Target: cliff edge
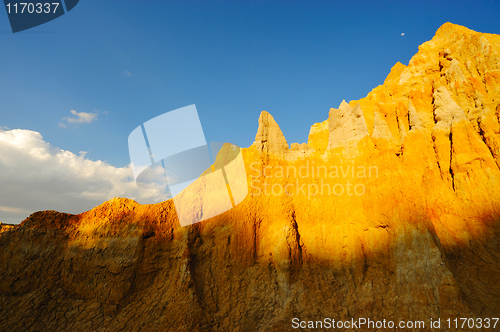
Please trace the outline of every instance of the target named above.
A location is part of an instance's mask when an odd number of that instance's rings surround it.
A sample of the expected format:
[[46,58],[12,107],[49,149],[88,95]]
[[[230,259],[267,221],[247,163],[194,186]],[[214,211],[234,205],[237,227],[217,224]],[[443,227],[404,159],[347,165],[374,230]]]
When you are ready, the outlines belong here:
[[36,212],[18,226],[0,232],[0,331],[158,331],[290,331],[293,318],[316,321],[328,318],[344,321],[364,317],[376,321],[425,321],[424,331],[430,331],[430,319],[487,318],[500,317],[500,36],[477,32],[446,22],[431,41],[422,44],[407,66],[397,63],[384,82],[359,101],[342,102],[338,109],[332,108],[326,120],[311,127],[308,144],[289,144],[270,113],[262,112],[254,145],[242,150],[250,189],[247,198],[234,208],[214,218],[186,227],[179,226],[172,200],[153,205],[142,205],[124,198],[116,198],[78,216],[52,211]]

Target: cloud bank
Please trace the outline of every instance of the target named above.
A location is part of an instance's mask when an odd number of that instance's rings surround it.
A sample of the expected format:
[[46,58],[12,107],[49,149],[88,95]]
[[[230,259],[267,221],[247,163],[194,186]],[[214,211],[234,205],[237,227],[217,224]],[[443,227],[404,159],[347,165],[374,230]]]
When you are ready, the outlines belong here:
[[19,129],[9,130],[0,129],[0,195],[0,222],[19,223],[31,213],[40,210],[54,210],[71,213],[81,213],[114,197],[126,197],[137,201],[142,204],[155,203],[169,198],[161,189],[144,189],[137,186],[133,179],[130,166],[118,168],[101,161],[94,161],[85,158],[85,153],[76,154],[52,146],[44,140],[39,132]]

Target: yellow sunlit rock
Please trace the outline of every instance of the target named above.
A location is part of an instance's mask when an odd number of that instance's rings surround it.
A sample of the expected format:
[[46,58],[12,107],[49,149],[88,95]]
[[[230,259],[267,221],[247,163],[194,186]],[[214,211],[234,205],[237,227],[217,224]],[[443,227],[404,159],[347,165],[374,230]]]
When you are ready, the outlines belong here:
[[[365,317],[374,320],[423,320],[427,324],[423,331],[430,331],[429,319],[500,317],[500,36],[477,32],[446,22],[406,65],[397,62],[382,85],[374,88],[365,98],[340,104],[325,114],[325,120],[311,126],[307,144],[289,144],[274,118],[265,111],[260,116],[254,144],[242,150],[248,185],[248,196],[234,208],[208,220],[181,228],[172,200],[154,205],[142,205],[124,198],[116,198],[78,216],[49,211],[35,213],[18,226],[0,233],[0,330],[17,331],[30,324],[47,330],[86,331],[101,328],[111,331],[132,330],[163,331],[288,331],[293,318],[350,320]],[[186,201],[199,199],[196,190],[184,193]],[[243,172],[239,169],[228,169],[229,174]],[[190,211],[188,202],[181,208]]]

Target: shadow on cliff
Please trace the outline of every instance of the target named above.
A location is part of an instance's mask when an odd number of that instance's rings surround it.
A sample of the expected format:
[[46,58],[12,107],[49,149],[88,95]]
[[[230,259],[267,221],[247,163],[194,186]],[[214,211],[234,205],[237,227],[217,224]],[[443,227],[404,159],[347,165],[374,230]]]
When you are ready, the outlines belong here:
[[0,235],[1,299],[1,327],[14,327],[29,321],[35,326],[47,326],[52,323],[74,330],[83,329],[90,322],[114,331],[139,324],[151,329],[170,329],[187,327],[191,330],[216,330],[239,326],[243,331],[280,330],[290,326],[292,317],[315,320],[327,317],[338,319],[354,318],[424,320],[441,317],[490,317],[499,315],[500,273],[498,245],[500,213],[484,215],[485,230],[480,237],[469,237],[467,242],[441,243],[425,211],[415,211],[419,216],[407,226],[389,222],[369,227],[339,224],[329,227],[328,220],[316,221],[322,227],[311,229],[299,207],[286,200],[270,211],[266,203],[248,197],[240,206],[210,220],[186,227],[179,227],[171,201],[153,205],[140,205],[128,199],[115,199],[80,215],[71,215],[48,211],[35,213],[19,226]]

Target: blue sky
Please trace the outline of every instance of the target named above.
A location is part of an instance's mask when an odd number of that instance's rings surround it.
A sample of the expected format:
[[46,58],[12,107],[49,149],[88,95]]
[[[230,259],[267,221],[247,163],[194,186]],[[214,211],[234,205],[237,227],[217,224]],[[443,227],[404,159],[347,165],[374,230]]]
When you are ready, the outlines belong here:
[[[195,103],[208,141],[225,141],[245,148],[254,141],[260,111],[265,110],[272,114],[282,129],[288,142],[306,142],[310,125],[327,119],[329,108],[338,106],[343,98],[347,101],[364,97],[372,89],[383,82],[391,67],[398,61],[407,64],[423,42],[431,39],[439,26],[448,21],[482,32],[500,33],[499,15],[500,5],[498,1],[471,2],[455,1],[254,1],[104,1],[82,0],[72,11],[55,20],[29,30],[12,34],[6,12],[0,9],[0,97],[0,126],[4,128],[29,130],[40,133],[51,146],[77,154],[85,150],[87,160],[104,161],[115,168],[126,167],[129,162],[127,137],[134,128],[157,115]],[[77,119],[80,112],[95,114],[89,121],[88,116],[70,123],[69,118]]]

